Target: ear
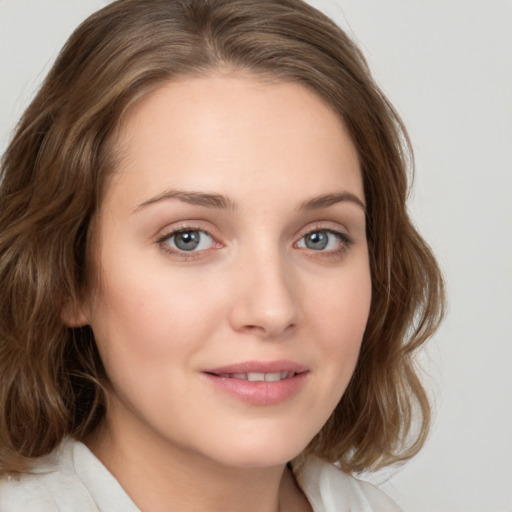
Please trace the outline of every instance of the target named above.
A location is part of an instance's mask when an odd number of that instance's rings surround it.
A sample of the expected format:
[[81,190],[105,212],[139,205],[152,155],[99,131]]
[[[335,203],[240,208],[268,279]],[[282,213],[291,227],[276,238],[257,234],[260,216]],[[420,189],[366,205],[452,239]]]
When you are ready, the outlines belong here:
[[75,328],[82,327],[89,324],[89,320],[85,310],[84,304],[80,304],[73,300],[69,300],[64,306],[61,311],[61,319],[66,326],[71,328]]

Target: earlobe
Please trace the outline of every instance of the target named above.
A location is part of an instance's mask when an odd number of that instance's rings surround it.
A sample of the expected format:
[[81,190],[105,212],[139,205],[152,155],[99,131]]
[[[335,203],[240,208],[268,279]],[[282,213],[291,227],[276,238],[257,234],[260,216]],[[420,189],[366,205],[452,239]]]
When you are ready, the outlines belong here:
[[84,310],[84,305],[79,303],[75,301],[69,300],[63,307],[61,311],[61,319],[66,326],[71,328],[75,328],[82,327],[89,324],[89,320],[87,315]]

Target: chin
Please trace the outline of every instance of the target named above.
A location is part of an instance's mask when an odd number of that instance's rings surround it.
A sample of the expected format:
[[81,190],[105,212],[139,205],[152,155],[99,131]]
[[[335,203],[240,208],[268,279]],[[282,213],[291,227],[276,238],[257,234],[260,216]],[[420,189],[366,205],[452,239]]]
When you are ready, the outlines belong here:
[[268,440],[264,443],[259,443],[242,439],[236,443],[229,443],[229,452],[224,451],[214,456],[217,460],[227,466],[243,468],[259,468],[281,466],[285,465],[301,453],[307,445],[302,439],[295,442],[289,438],[285,440],[281,439],[274,442]]

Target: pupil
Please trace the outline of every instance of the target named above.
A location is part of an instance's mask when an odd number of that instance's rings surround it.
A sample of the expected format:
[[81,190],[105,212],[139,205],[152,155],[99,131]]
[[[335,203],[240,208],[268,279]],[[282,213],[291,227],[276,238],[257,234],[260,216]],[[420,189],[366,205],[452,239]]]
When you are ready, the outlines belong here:
[[320,232],[315,232],[308,235],[306,239],[306,246],[311,249],[318,250],[322,250],[327,246],[328,242],[328,238],[327,233],[323,231],[318,231]]
[[175,235],[175,244],[177,248],[181,250],[188,251],[195,249],[199,245],[200,237],[198,231],[185,231],[187,232],[182,232]]

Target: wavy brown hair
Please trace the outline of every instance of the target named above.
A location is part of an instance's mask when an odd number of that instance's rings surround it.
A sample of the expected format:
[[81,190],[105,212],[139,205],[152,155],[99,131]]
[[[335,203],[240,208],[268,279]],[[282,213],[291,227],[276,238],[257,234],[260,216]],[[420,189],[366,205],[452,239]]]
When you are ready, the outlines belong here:
[[431,416],[428,401],[414,366],[415,351],[434,333],[443,313],[443,281],[431,251],[413,227],[407,213],[408,171],[412,165],[410,145],[400,118],[374,82],[360,51],[341,29],[320,12],[300,0],[118,0],[92,15],[71,36],[39,91],[22,118],[2,161],[0,192],[0,466],[0,473],[26,471],[33,459],[53,450],[66,434],[82,441],[97,428],[105,415],[105,375],[90,328],[66,328],[61,318],[63,309],[78,303],[86,285],[86,258],[91,220],[98,208],[107,177],[116,170],[116,134],[132,104],[171,79],[208,74],[215,69],[242,70],[253,75],[303,84],[330,104],[347,126],[360,157],[367,208],[367,229],[372,281],[372,305],[357,368],[346,392],[326,425],[304,451],[338,463],[348,471],[370,470],[411,457],[424,442]]

